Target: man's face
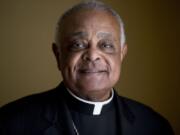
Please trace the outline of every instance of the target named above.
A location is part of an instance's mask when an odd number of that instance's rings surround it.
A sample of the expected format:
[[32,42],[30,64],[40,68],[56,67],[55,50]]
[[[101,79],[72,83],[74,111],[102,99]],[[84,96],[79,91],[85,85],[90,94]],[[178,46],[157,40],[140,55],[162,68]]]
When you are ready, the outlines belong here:
[[72,14],[66,18],[63,22],[63,27],[61,27],[60,43],[60,47],[59,51],[56,55],[63,78],[65,86],[78,95],[87,99],[89,95],[95,95],[104,96],[104,98],[108,98],[111,89],[119,79],[122,56],[122,49],[120,43],[119,37],[120,33],[119,26],[116,19],[108,13],[103,11],[87,10],[82,10]]

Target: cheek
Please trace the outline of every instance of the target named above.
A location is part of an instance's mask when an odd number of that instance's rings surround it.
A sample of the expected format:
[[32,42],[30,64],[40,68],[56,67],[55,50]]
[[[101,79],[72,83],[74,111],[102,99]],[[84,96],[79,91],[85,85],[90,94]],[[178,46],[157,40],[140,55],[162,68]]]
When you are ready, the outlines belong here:
[[112,71],[113,70],[112,72],[114,73],[112,74],[116,76],[119,75],[121,66],[119,62],[115,63],[114,63],[113,67]]
[[74,67],[75,69],[77,65],[81,58],[81,54],[77,53],[66,53],[69,55],[64,55],[64,57],[62,59],[62,68],[64,68],[64,70],[74,70]]
[[111,70],[111,77],[115,79],[119,78],[121,66],[120,58],[118,57],[113,58],[115,57],[111,58],[110,62]]

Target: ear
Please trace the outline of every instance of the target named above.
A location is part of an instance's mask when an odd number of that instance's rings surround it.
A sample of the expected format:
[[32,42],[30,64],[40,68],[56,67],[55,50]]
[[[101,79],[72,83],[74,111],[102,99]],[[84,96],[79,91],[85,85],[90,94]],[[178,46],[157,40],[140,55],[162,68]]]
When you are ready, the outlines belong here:
[[61,63],[60,60],[60,50],[58,46],[56,45],[58,44],[52,43],[52,49],[56,59],[58,68],[60,70],[61,70],[60,66],[61,68],[60,63]]
[[127,49],[127,44],[123,44],[125,45],[121,46],[121,62],[122,62],[127,53],[128,47]]

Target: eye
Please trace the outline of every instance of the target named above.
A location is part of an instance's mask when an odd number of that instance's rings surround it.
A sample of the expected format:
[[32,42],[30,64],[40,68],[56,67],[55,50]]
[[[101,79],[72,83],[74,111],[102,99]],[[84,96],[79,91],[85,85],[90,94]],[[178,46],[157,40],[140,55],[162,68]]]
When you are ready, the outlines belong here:
[[113,45],[109,43],[103,43],[102,46],[104,48],[113,48]]
[[115,50],[114,44],[110,42],[103,42],[100,44],[100,48],[103,49],[101,50],[107,53],[113,53]]
[[86,44],[80,41],[72,41],[74,42],[70,43],[69,48],[70,50],[75,51],[81,50],[86,48],[88,46]]

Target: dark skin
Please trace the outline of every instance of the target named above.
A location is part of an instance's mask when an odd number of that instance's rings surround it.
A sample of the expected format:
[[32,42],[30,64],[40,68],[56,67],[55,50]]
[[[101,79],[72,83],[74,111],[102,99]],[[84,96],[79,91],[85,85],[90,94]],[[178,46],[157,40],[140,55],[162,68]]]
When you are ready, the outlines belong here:
[[126,45],[121,46],[119,37],[120,33],[119,29],[120,29],[117,21],[112,15],[104,11],[92,10],[86,9],[82,9],[71,14],[63,21],[61,29],[61,33],[59,39],[59,44],[53,44],[53,50],[57,60],[59,70],[61,71],[63,77],[63,81],[66,87],[70,89],[73,93],[82,98],[87,100],[94,101],[104,101],[110,97],[111,90],[116,83],[119,79],[121,66],[122,61],[126,53],[127,49]]

